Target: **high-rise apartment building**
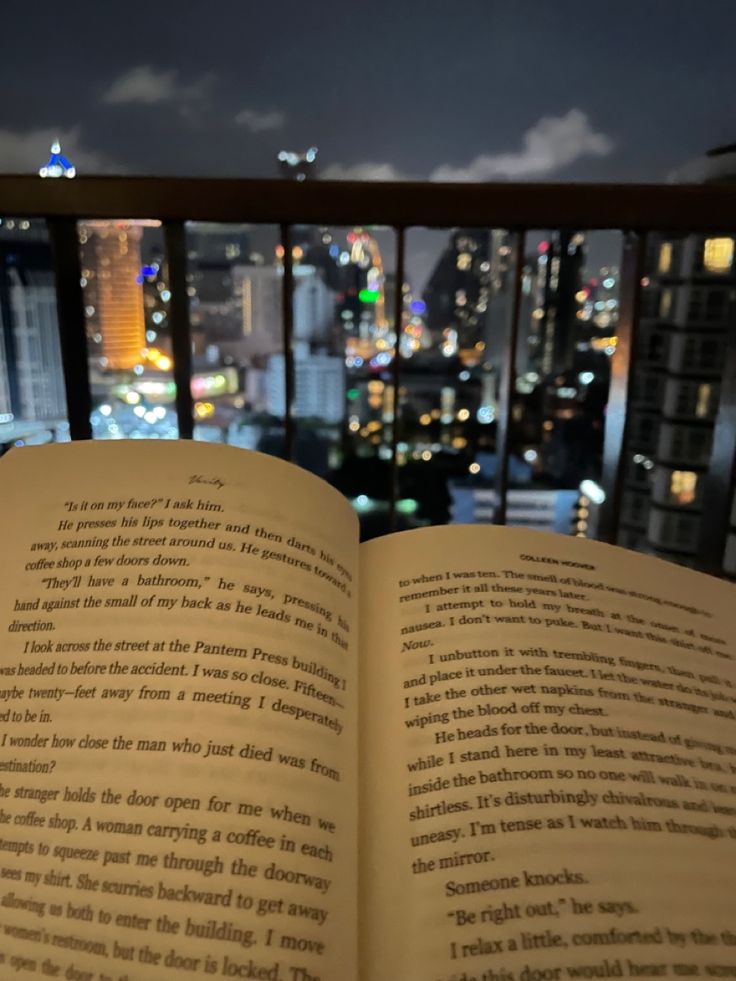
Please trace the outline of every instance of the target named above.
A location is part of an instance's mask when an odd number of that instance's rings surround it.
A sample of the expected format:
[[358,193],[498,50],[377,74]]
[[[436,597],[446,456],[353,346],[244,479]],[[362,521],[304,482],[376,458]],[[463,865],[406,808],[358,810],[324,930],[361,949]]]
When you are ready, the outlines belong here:
[[630,405],[619,543],[686,564],[693,563],[702,520],[703,476],[708,467],[727,340],[727,326],[736,314],[736,272],[734,237],[695,235],[678,239],[650,236],[642,288],[638,342]]

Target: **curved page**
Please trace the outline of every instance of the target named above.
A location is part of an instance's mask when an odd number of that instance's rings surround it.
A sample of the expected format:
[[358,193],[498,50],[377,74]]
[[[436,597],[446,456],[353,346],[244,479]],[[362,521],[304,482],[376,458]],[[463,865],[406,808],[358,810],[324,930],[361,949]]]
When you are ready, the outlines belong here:
[[733,586],[659,561],[596,543],[506,528],[454,527],[399,534],[361,546],[361,648],[361,850],[362,956],[367,981],[559,981],[571,978],[732,977],[736,968],[736,688]]
[[0,464],[2,487],[0,590],[0,974],[109,981],[207,976],[299,981],[356,977],[356,595],[357,521],[342,497],[310,475],[277,460],[239,450],[192,443],[70,444],[12,451]]

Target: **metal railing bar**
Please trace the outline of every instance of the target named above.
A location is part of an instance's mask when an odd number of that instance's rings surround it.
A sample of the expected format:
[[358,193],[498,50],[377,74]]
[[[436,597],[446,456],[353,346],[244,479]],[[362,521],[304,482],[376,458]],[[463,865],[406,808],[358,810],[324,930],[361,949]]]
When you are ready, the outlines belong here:
[[193,436],[193,411],[191,391],[192,361],[192,351],[186,274],[187,266],[186,231],[183,221],[164,221],[163,225],[168,271],[169,287],[171,295],[169,313],[172,336],[173,374],[176,387],[176,408],[179,438],[190,440]]
[[652,227],[665,232],[729,232],[736,224],[736,185],[551,184],[451,184],[408,182],[305,181],[191,178],[111,177],[80,177],[71,181],[44,180],[28,175],[0,177],[0,214],[36,217],[144,218],[156,213],[163,220],[354,225],[358,224],[400,227],[480,227],[582,229],[626,229],[644,231]]
[[10,298],[10,287],[8,266],[10,257],[8,253],[12,247],[12,243],[0,243],[0,337],[3,343],[5,360],[7,367],[7,381],[11,407],[20,406],[20,389],[17,366],[17,346],[13,325],[12,306]]
[[610,382],[605,421],[602,478],[602,486],[607,499],[602,506],[598,534],[599,540],[611,543],[616,542],[620,516],[627,435],[630,422],[630,393],[635,361],[635,350],[646,242],[646,234],[627,230],[623,235],[618,326],[616,350],[610,361]]
[[515,379],[515,370],[521,300],[522,278],[524,262],[525,233],[521,231],[512,233],[513,274],[510,306],[506,320],[505,329],[506,338],[505,351],[500,378],[496,430],[496,467],[495,484],[496,498],[493,524],[506,524],[506,510],[508,486],[508,465],[511,412]]
[[397,501],[400,493],[397,454],[398,438],[401,416],[400,399],[401,366],[400,343],[403,326],[403,317],[404,299],[403,287],[405,276],[405,228],[396,227],[396,258],[394,308],[393,312],[395,340],[394,356],[391,368],[391,383],[393,387],[393,413],[390,450],[391,450],[389,501],[389,532],[397,531]]
[[92,438],[91,416],[92,404],[89,374],[83,291],[81,283],[81,262],[76,218],[54,217],[46,222],[51,243],[62,368],[66,394],[67,411],[71,438],[75,440]]
[[705,480],[703,495],[703,513],[700,523],[700,533],[697,551],[698,569],[718,575],[722,574],[724,552],[728,531],[736,468],[736,305],[732,302],[730,320],[727,337],[725,362],[722,375],[720,399],[713,432],[713,440],[709,468]]
[[295,460],[296,429],[294,415],[295,385],[295,374],[293,344],[293,308],[294,290],[291,225],[282,222],[280,230],[281,243],[284,250],[283,261],[282,300],[282,339],[284,355],[284,385],[285,397],[284,438],[284,459],[291,461]]

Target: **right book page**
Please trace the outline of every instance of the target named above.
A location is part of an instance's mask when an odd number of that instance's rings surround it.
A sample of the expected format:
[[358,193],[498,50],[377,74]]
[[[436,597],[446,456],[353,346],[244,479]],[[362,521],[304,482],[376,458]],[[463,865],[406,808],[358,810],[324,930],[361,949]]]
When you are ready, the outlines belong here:
[[361,545],[361,962],[364,981],[559,981],[570,978],[736,977],[736,592],[732,585],[655,559],[601,544],[509,528],[455,526],[398,534]]

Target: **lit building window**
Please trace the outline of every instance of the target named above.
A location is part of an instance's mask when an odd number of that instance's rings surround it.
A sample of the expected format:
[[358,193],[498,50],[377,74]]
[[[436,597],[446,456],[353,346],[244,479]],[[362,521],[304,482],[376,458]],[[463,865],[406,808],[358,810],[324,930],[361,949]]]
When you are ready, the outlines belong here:
[[733,239],[725,237],[706,239],[704,244],[703,263],[705,269],[710,272],[721,273],[729,271],[732,264],[734,248],[734,244]]
[[670,486],[670,495],[673,500],[682,505],[692,504],[695,500],[697,481],[697,473],[690,471],[674,470],[671,475]]
[[669,316],[672,304],[672,290],[666,289],[661,292],[660,305],[659,314],[660,318],[666,318]]
[[698,386],[695,414],[696,418],[703,418],[707,416],[709,411],[709,406],[711,394],[711,384],[704,383]]
[[658,263],[658,273],[666,273],[670,271],[672,262],[672,244],[668,242],[664,242],[660,247]]

